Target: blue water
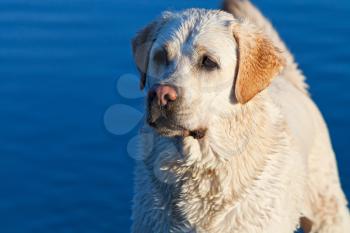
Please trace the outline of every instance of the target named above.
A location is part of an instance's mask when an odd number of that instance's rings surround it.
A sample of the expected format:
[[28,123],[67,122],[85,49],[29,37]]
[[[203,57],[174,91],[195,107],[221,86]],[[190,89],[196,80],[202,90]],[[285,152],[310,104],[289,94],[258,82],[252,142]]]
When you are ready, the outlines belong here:
[[[131,208],[133,160],[126,151],[128,141],[135,134],[136,129],[123,136],[116,136],[106,131],[103,121],[104,112],[113,104],[122,103],[142,110],[142,98],[126,99],[117,92],[116,82],[123,74],[136,74],[130,51],[130,40],[135,32],[163,10],[175,10],[191,7],[213,8],[218,5],[216,1],[186,0],[143,0],[139,1],[121,0],[48,0],[0,0],[0,233],[54,232],[59,233],[110,233],[128,232],[131,222],[129,217]],[[272,20],[295,55],[308,79],[313,97],[320,107],[329,125],[334,147],[338,157],[342,182],[346,193],[350,197],[350,176],[348,151],[350,126],[350,44],[350,0],[301,0],[285,1],[273,0],[255,1]]]

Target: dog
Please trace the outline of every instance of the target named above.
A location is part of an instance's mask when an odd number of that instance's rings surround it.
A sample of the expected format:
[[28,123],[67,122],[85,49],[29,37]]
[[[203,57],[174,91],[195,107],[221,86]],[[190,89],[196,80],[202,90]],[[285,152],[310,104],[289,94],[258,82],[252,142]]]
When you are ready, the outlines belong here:
[[135,179],[135,195],[133,201],[132,232],[137,233],[239,233],[291,233],[300,227],[306,232],[323,233],[350,233],[350,220],[347,202],[340,184],[335,157],[331,144],[327,127],[321,114],[309,95],[303,74],[298,68],[293,56],[268,20],[248,0],[226,0],[221,10],[190,9],[179,12],[165,12],[138,33],[132,43],[134,59],[140,73],[140,87],[147,88],[146,107],[146,119],[141,131],[143,147],[142,158],[136,162]]

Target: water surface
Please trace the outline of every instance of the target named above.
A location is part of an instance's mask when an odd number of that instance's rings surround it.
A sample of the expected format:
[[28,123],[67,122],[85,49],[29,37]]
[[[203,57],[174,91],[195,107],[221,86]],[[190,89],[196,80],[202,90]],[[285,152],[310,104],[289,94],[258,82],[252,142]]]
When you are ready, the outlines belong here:
[[[54,232],[59,233],[77,232],[90,233],[128,232],[131,223],[130,218],[133,160],[127,153],[126,146],[136,129],[124,136],[114,136],[106,131],[103,124],[104,113],[109,106],[118,103],[130,105],[142,110],[142,99],[125,99],[116,90],[116,79],[125,74],[137,74],[130,53],[130,40],[137,30],[151,20],[163,10],[176,10],[192,7],[216,8],[217,1],[183,0],[144,0],[138,1],[116,0],[49,0],[0,0],[0,7],[0,233]],[[341,177],[346,194],[350,197],[350,177],[348,152],[350,125],[350,78],[350,2],[346,0],[331,1],[321,0],[296,0],[290,1],[260,0],[256,2],[272,20],[295,55],[308,79],[313,97],[320,107],[329,125],[334,147],[338,157]]]

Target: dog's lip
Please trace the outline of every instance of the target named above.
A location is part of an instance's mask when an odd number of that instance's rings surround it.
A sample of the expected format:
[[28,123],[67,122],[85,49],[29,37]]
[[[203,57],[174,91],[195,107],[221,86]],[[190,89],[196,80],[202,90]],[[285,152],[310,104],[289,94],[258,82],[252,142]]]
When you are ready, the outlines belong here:
[[[175,123],[171,124],[171,128],[174,128],[172,129],[177,130],[183,132],[183,136],[188,136],[190,131],[190,130],[187,129],[177,124],[173,124]],[[147,121],[148,125],[152,127],[153,128],[158,129],[156,128],[160,127],[160,125],[156,123],[160,120],[160,118],[156,119],[158,120],[152,121],[148,119]]]
[[189,130],[189,135],[193,137],[195,139],[201,139],[205,137],[207,130],[206,128],[198,128],[198,129],[190,131]]
[[156,122],[147,121],[147,122],[149,125],[150,126],[153,128],[155,128],[157,126],[156,123]]
[[[180,132],[181,132],[181,137],[186,137],[190,136],[194,138],[195,139],[201,139],[205,137],[207,129],[205,128],[200,128],[192,130],[188,129],[185,128],[179,125],[175,125],[174,123],[173,127]],[[153,128],[157,129],[157,121],[147,121],[148,124]]]
[[190,136],[194,138],[195,139],[199,140],[205,137],[207,129],[206,131],[206,129],[198,128],[200,129],[192,130],[184,130],[183,133],[183,137],[187,137]]

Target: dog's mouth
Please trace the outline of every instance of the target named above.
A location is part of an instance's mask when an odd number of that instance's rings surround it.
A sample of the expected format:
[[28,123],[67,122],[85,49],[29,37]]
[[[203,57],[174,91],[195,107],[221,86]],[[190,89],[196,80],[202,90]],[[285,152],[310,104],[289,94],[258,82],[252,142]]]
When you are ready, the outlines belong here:
[[147,119],[147,123],[159,133],[160,135],[168,137],[187,137],[191,136],[195,139],[201,139],[205,137],[206,133],[207,130],[204,128],[200,128],[193,130],[188,129],[163,116],[162,116],[153,121],[149,116]]
[[206,134],[207,129],[203,128],[190,129],[187,127],[185,127],[183,123],[186,118],[191,116],[186,116],[183,111],[181,105],[181,100],[177,99],[177,102],[171,102],[163,106],[158,103],[156,99],[149,96],[147,110],[147,123],[159,133],[160,135],[170,137],[188,137],[190,136],[196,139],[202,139]]

